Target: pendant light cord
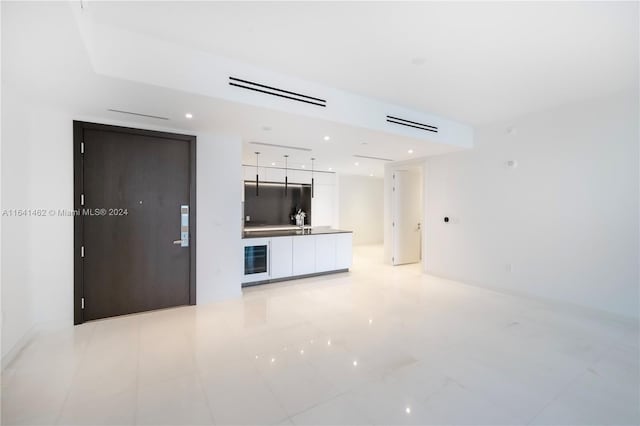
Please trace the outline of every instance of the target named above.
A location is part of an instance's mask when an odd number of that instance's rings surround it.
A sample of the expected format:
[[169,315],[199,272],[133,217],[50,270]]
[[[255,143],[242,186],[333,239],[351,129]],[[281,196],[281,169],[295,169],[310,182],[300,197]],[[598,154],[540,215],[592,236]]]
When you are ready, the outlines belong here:
[[260,152],[255,152],[256,156],[256,196],[259,196],[259,156]]
[[312,168],[312,172],[311,170],[312,175],[311,184],[311,195],[313,199],[314,197],[314,164],[315,158],[311,158]]
[[285,161],[285,197],[287,197],[288,183],[288,155],[284,155]]

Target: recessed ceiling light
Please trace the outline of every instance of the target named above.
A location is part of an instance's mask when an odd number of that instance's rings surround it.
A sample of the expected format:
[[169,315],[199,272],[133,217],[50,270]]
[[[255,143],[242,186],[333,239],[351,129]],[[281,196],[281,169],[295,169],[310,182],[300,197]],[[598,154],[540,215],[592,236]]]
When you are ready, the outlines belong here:
[[190,113],[186,113],[185,116],[187,119],[192,119],[193,117],[194,116]]
[[326,141],[329,141],[330,140],[330,136],[324,136],[324,138],[322,138]]
[[372,177],[375,175],[372,173],[370,173],[369,176]]
[[274,166],[277,164],[274,162],[272,162],[271,165]]
[[305,168],[305,167],[304,163],[302,166],[301,164],[301,168]]
[[359,162],[355,162],[354,164],[355,166],[359,166]]
[[409,154],[413,154],[414,150],[413,152],[413,149],[409,149],[408,152]]
[[329,167],[328,170],[331,171],[332,171],[332,167]]
[[410,414],[411,413],[411,409],[410,407],[406,407],[405,410],[406,414]]
[[356,367],[358,364],[357,360],[354,360],[353,362],[353,366]]

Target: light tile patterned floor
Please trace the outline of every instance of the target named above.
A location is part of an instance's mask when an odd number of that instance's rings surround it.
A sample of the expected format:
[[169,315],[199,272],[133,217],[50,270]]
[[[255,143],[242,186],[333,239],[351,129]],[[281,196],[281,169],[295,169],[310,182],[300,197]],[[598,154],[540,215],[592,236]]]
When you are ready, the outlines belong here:
[[422,424],[455,425],[576,424],[640,424],[640,383],[638,327],[612,321],[597,316],[565,311],[559,307],[423,275],[418,265],[395,267],[382,265],[380,247],[358,247],[352,272],[249,289],[241,300],[194,307],[184,307],[94,322],[40,333],[2,375],[2,424],[132,424],[151,425],[168,424],[363,425]]

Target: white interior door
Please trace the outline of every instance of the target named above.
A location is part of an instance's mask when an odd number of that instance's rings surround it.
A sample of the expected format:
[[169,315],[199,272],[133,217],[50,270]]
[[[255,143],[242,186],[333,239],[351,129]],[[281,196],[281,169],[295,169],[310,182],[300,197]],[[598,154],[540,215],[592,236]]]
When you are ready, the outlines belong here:
[[396,265],[420,262],[421,255],[421,232],[422,198],[420,173],[411,171],[394,171],[393,176],[392,201],[392,222],[393,242],[392,263]]

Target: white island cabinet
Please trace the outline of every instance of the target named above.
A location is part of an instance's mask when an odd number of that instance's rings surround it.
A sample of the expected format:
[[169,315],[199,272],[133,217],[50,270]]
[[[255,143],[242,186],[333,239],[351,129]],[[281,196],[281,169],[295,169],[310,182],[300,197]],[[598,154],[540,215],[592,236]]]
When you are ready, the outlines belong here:
[[315,273],[315,245],[316,235],[307,235],[305,236],[297,236],[293,237],[293,276],[311,274]]
[[335,240],[336,245],[335,252],[335,269],[340,270],[347,269],[351,268],[352,264],[352,233],[342,233],[338,234],[335,234],[336,239]]
[[271,237],[271,262],[270,279],[278,279],[291,276],[293,275],[293,237],[289,236],[282,237]]
[[317,235],[315,243],[315,272],[319,273],[334,270],[336,269],[336,238],[338,234],[330,234],[328,235]]
[[261,233],[257,239],[250,233],[244,237],[244,246],[252,246],[259,243],[262,247],[268,247],[268,271],[257,276],[245,273],[242,284],[261,283],[312,275],[344,271],[350,269],[352,262],[352,233],[342,231],[322,229],[324,230],[302,234],[294,233],[294,235],[266,237]]

